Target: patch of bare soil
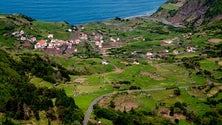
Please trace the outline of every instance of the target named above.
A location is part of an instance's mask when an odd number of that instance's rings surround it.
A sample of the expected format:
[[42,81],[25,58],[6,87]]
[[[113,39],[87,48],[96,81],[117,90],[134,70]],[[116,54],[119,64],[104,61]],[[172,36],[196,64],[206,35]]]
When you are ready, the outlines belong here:
[[149,76],[151,78],[157,80],[163,80],[165,79],[161,77],[154,73],[150,72],[141,72],[141,75]]
[[5,16],[1,16],[0,14],[0,19],[7,18]]
[[79,83],[84,83],[86,79],[87,78],[78,78],[74,80],[74,82]]
[[218,86],[218,89],[221,90],[222,90],[222,86]]
[[183,114],[176,113],[172,116],[170,116],[170,110],[164,107],[160,107],[159,110],[158,114],[167,118],[171,119],[173,121],[176,119],[182,120],[186,120],[186,116],[182,115]]
[[207,94],[208,97],[211,97],[215,95],[219,92],[219,89],[218,88],[214,88],[210,90]]
[[134,109],[138,108],[139,105],[133,100],[135,99],[133,99],[128,95],[123,95],[119,96],[114,99],[115,107],[116,110],[119,110],[123,112],[124,111],[128,112],[129,111],[132,109]]
[[139,105],[136,103],[132,97],[129,96],[131,95],[119,95],[116,97],[106,97],[99,101],[98,105],[102,107],[109,107],[111,99],[112,100],[113,100],[115,106],[115,110],[119,110],[123,112],[124,111],[128,112],[129,111],[132,109],[134,109],[138,108]]
[[218,65],[222,66],[222,61],[221,61],[217,63],[220,64]]
[[105,97],[99,101],[98,104],[100,107],[109,107],[110,102],[112,98],[110,97]]
[[182,0],[178,1],[175,5],[175,6],[180,7],[182,7],[184,5],[185,1],[186,0]]
[[222,42],[222,39],[217,38],[213,38],[208,40],[211,44],[212,43],[216,44]]
[[215,16],[213,20],[218,20],[222,19],[222,14],[217,15],[216,18]]

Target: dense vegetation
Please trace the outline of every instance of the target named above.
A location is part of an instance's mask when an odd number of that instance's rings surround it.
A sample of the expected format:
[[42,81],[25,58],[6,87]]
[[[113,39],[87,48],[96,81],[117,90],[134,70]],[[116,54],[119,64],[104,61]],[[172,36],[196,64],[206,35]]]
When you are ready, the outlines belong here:
[[207,17],[209,21],[210,19],[215,17],[222,13],[222,1],[220,0],[207,0],[206,3],[206,4],[210,6],[210,8],[207,12],[206,15],[206,19]]
[[[204,93],[208,93],[207,95],[216,89],[219,87],[213,86],[208,86],[192,87],[187,90],[181,89],[175,88],[177,89],[169,89],[165,91],[157,92],[151,92],[150,96],[148,97],[146,92],[142,93],[126,94],[120,94],[111,97],[114,98],[123,95],[129,96],[133,96],[138,95],[136,96],[144,101],[148,101],[150,103],[143,103],[146,104],[146,108],[131,109],[130,111],[126,111],[120,112],[122,111],[115,110],[115,106],[117,106],[117,102],[110,101],[108,107],[107,105],[105,109],[95,104],[94,109],[95,119],[107,119],[111,121],[113,125],[124,124],[131,125],[139,124],[137,125],[146,124],[184,124],[205,125],[209,125],[214,124],[219,125],[222,123],[221,116],[222,118],[221,110],[222,110],[221,106],[222,102],[221,89],[220,87],[219,91],[215,94],[209,97],[204,97]],[[173,94],[169,96],[171,97],[167,97],[168,94]],[[186,120],[187,122],[182,121]],[[162,100],[160,101],[157,100]]]
[[[67,96],[64,90],[57,89],[51,88],[53,89],[43,88],[38,88],[29,82],[29,76],[34,75],[40,77],[42,77],[47,80],[52,80],[48,78],[52,75],[53,70],[46,61],[43,61],[40,57],[36,55],[32,56],[31,55],[27,56],[27,55],[21,57],[17,56],[11,55],[0,49],[0,57],[1,55],[0,64],[0,86],[1,90],[0,103],[0,112],[4,113],[3,124],[7,124],[12,121],[8,120],[11,118],[15,120],[26,120],[30,119],[34,117],[38,120],[40,120],[39,112],[46,112],[46,116],[43,117],[46,118],[50,121],[53,120],[60,119],[62,123],[66,124],[70,124],[76,121],[81,122],[83,118],[83,114],[82,112],[75,103],[73,98]],[[67,74],[63,71],[61,70],[62,74]],[[62,78],[64,76],[59,76]],[[52,101],[55,100],[55,103]]]
[[[161,23],[161,20],[144,18],[122,19],[118,17],[114,19],[101,22],[95,22],[78,26],[78,31],[67,32],[68,28],[74,27],[64,22],[58,23],[45,22],[37,21],[29,17],[22,15],[0,15],[0,46],[4,49],[0,49],[0,123],[5,124],[30,124],[34,123],[41,124],[82,124],[83,116],[92,100],[99,96],[116,91],[111,96],[102,98],[94,107],[93,115],[91,115],[89,124],[96,124],[102,121],[102,124],[114,125],[155,124],[199,124],[203,125],[216,124],[222,124],[221,117],[222,119],[222,89],[221,85],[222,79],[222,36],[221,34],[222,24],[221,20],[215,21],[207,20],[221,14],[221,0],[205,0],[206,4],[211,8],[207,12],[205,21],[211,21],[198,27],[178,28]],[[84,39],[78,44],[73,45],[79,51],[66,53],[55,55],[47,55],[46,49],[33,50],[33,47],[36,42],[32,43],[30,48],[24,48],[21,36],[16,37],[11,33],[22,30],[26,33],[22,36],[29,38],[35,36],[37,40],[46,39],[48,34],[54,34],[55,39],[67,40],[74,34],[84,33],[88,35],[88,39]],[[179,8],[177,2],[187,0],[170,0],[157,11],[168,10],[161,15],[169,17],[174,16]],[[96,46],[94,42],[102,37],[104,48]],[[116,40],[114,43],[111,38]]]

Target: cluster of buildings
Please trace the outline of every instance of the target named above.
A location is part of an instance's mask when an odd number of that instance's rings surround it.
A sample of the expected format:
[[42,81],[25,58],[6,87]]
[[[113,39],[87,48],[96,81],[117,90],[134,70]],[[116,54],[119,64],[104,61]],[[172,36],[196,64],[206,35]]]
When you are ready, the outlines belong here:
[[[182,53],[184,52],[193,53],[191,52],[196,52],[197,48],[196,47],[188,46],[187,46],[183,49],[185,50],[181,50],[175,49],[171,51],[167,49],[162,50],[158,51],[155,52],[151,50],[152,51],[148,51],[144,54],[143,52],[143,54],[139,54],[136,52],[132,52],[131,55],[138,55],[144,58],[146,58],[150,60],[160,60],[161,57],[165,57],[169,56],[169,54],[177,55]],[[178,37],[174,37],[176,38],[162,40],[162,43],[167,46],[171,44],[175,44],[175,46],[177,46],[181,47],[182,43]],[[186,34],[184,34],[183,37],[188,39],[193,35],[190,33]]]
[[103,35],[98,33],[93,32],[92,35],[93,39],[92,37],[93,40],[90,42],[94,43],[97,48],[102,48],[103,47],[104,39]]
[[[23,29],[19,31],[16,31],[11,34],[18,40],[23,42],[24,46],[29,46],[29,49],[41,49],[47,53],[51,54],[52,53],[59,54],[64,52],[67,50],[74,52],[75,52],[79,51],[77,49],[78,44],[80,44],[83,40],[87,42],[93,47],[99,50],[103,50],[104,46],[105,48],[109,48],[109,46],[112,46],[113,48],[113,45],[109,45],[109,43],[105,44],[105,47],[104,44],[104,36],[100,33],[92,32],[90,35],[90,39],[87,34],[80,31],[78,31],[72,35],[74,36],[69,39],[71,40],[62,40],[56,39],[54,38],[54,34],[48,34],[47,38],[45,39],[37,40],[37,38],[33,36],[29,37],[27,36]],[[116,38],[110,37],[111,38],[106,38],[107,41],[114,44],[114,43],[118,43],[120,40],[120,38]],[[68,29],[69,33],[70,32],[74,31],[72,29]],[[84,27],[82,27],[78,29],[84,29]],[[56,52],[53,52],[54,51]]]
[[[32,48],[37,49],[43,49],[47,51],[45,52],[51,53],[55,52],[56,54],[60,54],[65,52],[68,50],[72,52],[77,52],[77,45],[81,43],[84,40],[91,44],[91,45],[96,47],[101,50],[107,47],[104,47],[104,37],[101,33],[97,33],[93,32],[92,33],[89,38],[87,34],[79,31],[75,33],[74,37],[69,40],[64,40],[54,39],[54,35],[49,33],[46,40],[41,40],[37,41],[36,37],[32,36],[28,37],[24,31],[22,30],[19,31],[16,31],[11,34],[18,40],[23,41],[24,44],[28,46],[32,45]],[[169,52],[170,51],[166,49],[158,52],[155,52],[149,51],[146,53],[141,55],[144,57],[149,59],[150,60],[157,60],[161,57],[167,56]],[[176,38],[162,40],[162,43],[166,45],[174,44],[175,42],[178,44],[180,40],[178,37],[174,37]],[[120,41],[120,38],[117,38],[109,37],[105,39],[110,42],[110,47],[112,42],[114,44]],[[195,52],[196,48],[189,46],[188,45],[185,49],[186,52]],[[189,39],[192,35],[192,33],[186,33],[188,34],[183,34],[182,38],[183,37],[187,39]],[[172,52],[172,54],[176,55],[181,53],[176,49],[175,48]],[[135,52],[133,52],[132,55],[138,54]],[[134,64],[138,64],[138,62],[133,62]],[[106,66],[106,63],[102,63],[105,64]]]
[[[72,49],[72,51],[77,52],[77,48],[73,45],[78,44],[82,41],[78,40],[74,40],[76,41],[70,40],[64,40],[54,39],[54,35],[52,34],[48,34],[47,39],[42,39],[38,41],[36,37],[32,36],[28,36],[25,32],[24,30],[19,30],[21,31],[16,31],[11,34],[16,40],[21,41],[22,41],[23,47],[25,47],[31,49],[44,49],[44,51],[50,54],[60,54],[68,49]],[[87,39],[87,35],[86,34],[82,34],[81,39]]]
[[24,30],[19,30],[21,31],[16,31],[11,34],[16,40],[24,42],[23,43],[23,47],[26,47],[33,48],[32,45],[33,44],[37,41],[37,38],[33,36],[28,36],[25,32]]

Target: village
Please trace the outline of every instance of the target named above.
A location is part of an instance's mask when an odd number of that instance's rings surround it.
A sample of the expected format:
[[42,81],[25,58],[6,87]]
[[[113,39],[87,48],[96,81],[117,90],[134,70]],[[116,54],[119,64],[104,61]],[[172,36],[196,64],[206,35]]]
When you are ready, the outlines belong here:
[[[49,33],[46,38],[42,39],[38,39],[34,36],[27,35],[25,31],[23,30],[16,31],[11,34],[11,36],[15,38],[16,40],[21,41],[23,47],[27,49],[36,50],[40,50],[50,55],[57,55],[71,57],[74,53],[78,54],[79,50],[78,51],[80,43],[85,43],[92,47],[95,52],[98,53],[103,56],[113,56],[111,55],[113,54],[108,51],[110,50],[123,47],[125,45],[124,40],[126,39],[120,39],[119,37],[105,36],[101,32],[97,31],[94,31],[85,33],[84,30],[85,26],[78,26],[75,30],[71,29],[67,29],[67,32],[70,32],[70,36],[71,37],[66,40],[64,40],[56,39],[52,33]],[[190,53],[194,52],[198,49],[196,47],[188,46],[186,46],[185,50],[181,51],[182,50],[176,49],[183,45],[183,42],[179,39],[182,38],[189,40],[192,35],[192,33],[186,33],[179,37],[173,37],[175,38],[161,40],[161,46],[165,46],[166,49],[161,50],[157,51],[153,51],[152,49],[148,48],[146,53],[143,53],[135,51],[130,52],[131,57],[132,56],[139,56],[141,57],[152,61],[157,60],[161,60],[161,58],[166,57],[167,57],[171,54],[176,55],[181,54],[185,52]],[[133,59],[130,63],[138,65],[140,63],[135,59]],[[174,50],[170,50],[166,48],[170,48],[167,46],[176,46]],[[108,63],[105,59],[102,63],[103,65],[107,65]],[[126,61],[121,64],[128,65]],[[139,40],[139,38],[133,38],[133,40]],[[130,28],[133,30],[134,26]],[[145,40],[144,38],[143,41]]]

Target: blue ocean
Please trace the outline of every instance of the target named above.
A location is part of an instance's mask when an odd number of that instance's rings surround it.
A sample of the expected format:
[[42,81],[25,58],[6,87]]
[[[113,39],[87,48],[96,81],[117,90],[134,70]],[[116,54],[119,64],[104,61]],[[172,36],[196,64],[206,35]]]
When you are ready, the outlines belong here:
[[152,13],[157,10],[160,5],[168,0],[0,0],[0,13],[9,14],[19,13],[24,14],[38,20],[47,21],[59,22],[60,21],[65,21],[75,25],[80,24],[97,21],[101,21],[117,17],[125,18],[130,17],[141,15],[148,15]]

